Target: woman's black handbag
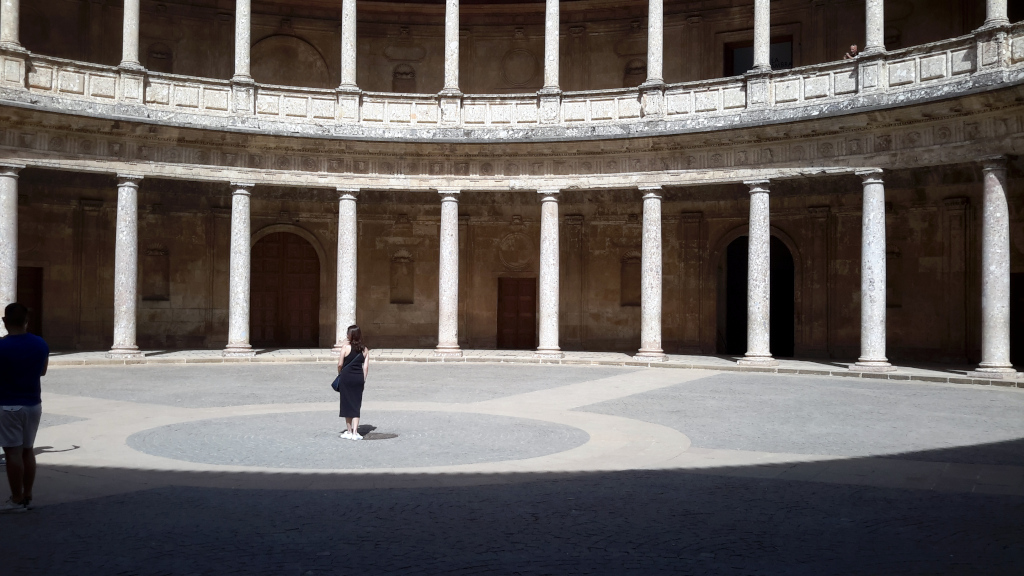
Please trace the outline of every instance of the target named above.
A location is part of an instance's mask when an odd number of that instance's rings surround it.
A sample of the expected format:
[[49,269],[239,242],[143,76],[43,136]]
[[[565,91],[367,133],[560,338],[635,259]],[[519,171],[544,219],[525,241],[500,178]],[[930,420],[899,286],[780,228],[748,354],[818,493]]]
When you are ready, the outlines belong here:
[[332,389],[336,392],[340,392],[341,380],[341,375],[339,372],[339,374],[332,383],[331,385]]

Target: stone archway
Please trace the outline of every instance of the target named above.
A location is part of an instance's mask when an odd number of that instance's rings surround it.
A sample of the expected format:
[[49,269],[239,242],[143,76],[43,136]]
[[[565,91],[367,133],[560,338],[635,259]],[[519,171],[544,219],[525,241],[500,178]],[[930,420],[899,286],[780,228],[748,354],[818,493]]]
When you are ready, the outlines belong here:
[[329,69],[325,60],[319,51],[309,43],[297,37],[288,35],[272,35],[261,40],[252,47],[251,56],[251,74],[258,83],[313,88],[331,88],[331,83]]
[[319,324],[321,270],[320,258],[314,246],[302,236],[286,231],[272,231],[254,240],[252,251],[252,266],[250,328],[252,345],[260,347],[298,348],[319,346]]
[[[740,235],[731,240],[721,253],[719,270],[717,352],[723,354],[744,355],[747,345],[747,272],[748,236]],[[771,238],[771,274],[770,278],[771,294],[771,305],[770,348],[774,357],[792,357],[795,351],[796,337],[796,302],[797,290],[795,258],[787,243],[774,234]]]

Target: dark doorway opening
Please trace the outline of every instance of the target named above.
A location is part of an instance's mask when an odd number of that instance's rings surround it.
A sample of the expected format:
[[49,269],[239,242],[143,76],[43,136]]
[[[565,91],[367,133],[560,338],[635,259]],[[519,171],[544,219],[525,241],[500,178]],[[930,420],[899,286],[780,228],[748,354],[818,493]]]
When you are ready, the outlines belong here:
[[309,242],[295,234],[283,232],[270,234],[259,240],[252,249],[251,320],[251,344],[262,347],[314,347],[319,345],[319,283],[320,279],[319,260],[315,250]]
[[498,315],[497,348],[502,349],[518,349],[527,350],[536,348],[536,312],[537,278],[498,278]]
[[[720,291],[719,306],[724,306],[724,314],[719,314],[719,322],[724,322],[724,332],[719,342],[719,352],[734,355],[744,355],[747,349],[747,328],[748,236],[742,236],[730,243],[726,250],[724,272],[725,291]],[[795,338],[795,266],[791,253],[784,243],[776,237],[772,237],[770,249],[771,268],[770,272],[771,310],[770,345],[772,354],[777,357],[790,357],[794,356]]]
[[1010,315],[1011,325],[1010,342],[1011,362],[1016,366],[1024,366],[1024,273],[1013,273],[1010,278],[1011,294]]
[[[730,77],[744,74],[754,68],[754,57],[753,40],[749,41],[725,44],[724,50],[724,76]],[[793,51],[793,36],[781,36],[771,38],[770,51],[770,63],[773,70],[781,70],[793,68],[794,64]]]
[[18,267],[17,274],[17,301],[27,307],[29,311],[29,319],[28,332],[42,337],[43,303],[43,267]]

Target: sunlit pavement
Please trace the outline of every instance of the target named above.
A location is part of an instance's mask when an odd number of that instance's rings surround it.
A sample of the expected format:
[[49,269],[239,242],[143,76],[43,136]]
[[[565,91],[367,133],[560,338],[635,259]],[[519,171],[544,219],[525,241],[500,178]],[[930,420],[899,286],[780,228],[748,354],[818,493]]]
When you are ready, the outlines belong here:
[[364,441],[342,440],[331,364],[278,362],[257,364],[154,364],[138,366],[55,366],[44,380],[44,426],[38,437],[40,473],[32,512],[0,517],[0,541],[6,565],[19,574],[144,574],[511,573],[916,574],[952,573],[1021,574],[1024,558],[1024,390],[921,382],[610,366],[378,363],[372,369],[363,406]]

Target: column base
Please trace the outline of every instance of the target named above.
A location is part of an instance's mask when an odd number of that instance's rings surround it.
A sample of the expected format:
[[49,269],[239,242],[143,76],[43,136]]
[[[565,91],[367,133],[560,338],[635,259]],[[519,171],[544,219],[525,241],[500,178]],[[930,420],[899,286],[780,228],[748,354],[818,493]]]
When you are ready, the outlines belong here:
[[133,359],[142,358],[143,355],[136,346],[129,348],[125,347],[123,348],[112,348],[107,352],[106,357],[112,359]]
[[859,372],[880,373],[897,371],[897,367],[893,366],[886,361],[873,361],[861,360],[849,367],[849,371]]
[[667,356],[661,349],[653,350],[640,349],[633,357],[635,360],[647,362],[662,362],[667,360]]
[[443,357],[462,357],[463,355],[461,348],[457,346],[451,347],[446,347],[438,346],[434,351],[434,356]]
[[774,367],[779,365],[779,362],[770,356],[749,356],[737,360],[737,365],[751,367]]
[[1002,380],[1012,380],[1020,378],[1021,374],[1011,367],[980,367],[975,370],[967,374],[968,377],[981,379]]
[[550,348],[542,349],[538,348],[534,354],[534,358],[551,359],[559,359],[564,357],[564,355],[559,348]]
[[249,344],[245,344],[243,345],[230,345],[225,348],[221,354],[225,357],[251,357],[255,355],[255,352]]
[[340,355],[343,348],[347,343],[348,342],[344,342],[340,343],[337,343],[333,346],[331,350],[331,354],[336,355]]

